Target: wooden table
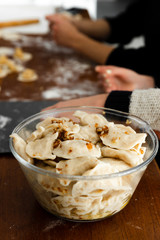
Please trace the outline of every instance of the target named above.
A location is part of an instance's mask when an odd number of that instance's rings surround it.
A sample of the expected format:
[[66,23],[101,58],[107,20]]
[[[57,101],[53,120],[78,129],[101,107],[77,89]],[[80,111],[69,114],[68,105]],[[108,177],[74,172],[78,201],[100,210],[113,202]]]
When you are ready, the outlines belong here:
[[53,41],[51,35],[22,35],[21,38],[15,41],[7,41],[0,38],[0,54],[2,47],[7,47],[14,51],[18,47],[23,49],[23,51],[27,52],[32,54],[32,59],[29,61],[23,64],[25,68],[30,68],[36,71],[38,75],[38,80],[34,82],[26,83],[19,82],[17,79],[18,77],[18,73],[13,73],[9,75],[3,79],[0,79],[0,100],[12,100],[16,101],[21,100],[42,100],[40,99],[49,100],[66,100],[72,98],[82,97],[92,95],[99,93],[103,93],[102,87],[97,79],[94,69],[94,64],[83,57],[77,54],[71,50],[66,48],[58,47]]
[[[89,222],[83,223],[66,221],[58,218],[45,211],[36,201],[30,188],[15,158],[9,153],[1,153],[0,158],[0,240],[8,240],[12,239],[19,240],[47,240],[52,239],[59,240],[85,240],[83,239],[92,240],[138,240],[160,240],[160,172],[155,160],[150,164],[129,203],[122,211],[110,218],[96,222]],[[29,84],[20,83],[16,80],[17,74],[12,74],[1,82],[2,89],[0,99],[4,101],[29,99],[30,100],[45,100],[52,99],[60,100],[64,99],[66,95],[49,95],[46,99],[44,92],[52,89],[55,94],[57,92],[52,88],[63,89],[70,87],[71,91],[67,98],[94,94],[103,92],[94,73],[94,66],[78,55],[65,49],[57,48],[48,39],[44,43],[45,47],[42,48],[43,44],[42,37],[37,36],[36,45],[32,36],[31,40],[26,38],[23,42],[8,42],[1,40],[1,46],[20,46],[24,45],[24,50],[34,53],[34,58],[28,65],[36,70],[39,75],[39,81]],[[63,81],[65,76],[65,70],[67,73],[66,82]],[[73,89],[80,89],[80,91],[73,91]],[[57,78],[60,80],[63,82],[58,82]],[[57,65],[59,69],[57,73]],[[61,66],[65,67],[62,70]]]
[[160,238],[160,173],[155,161],[152,162],[146,171],[133,196],[129,203],[122,211],[110,218],[97,222],[82,223],[66,221],[58,218],[45,211],[36,201],[26,180],[20,168],[18,163],[10,153],[6,155],[1,155],[0,160],[0,240],[8,240],[12,239],[21,240],[47,240],[51,239],[62,240],[112,240],[159,240]]

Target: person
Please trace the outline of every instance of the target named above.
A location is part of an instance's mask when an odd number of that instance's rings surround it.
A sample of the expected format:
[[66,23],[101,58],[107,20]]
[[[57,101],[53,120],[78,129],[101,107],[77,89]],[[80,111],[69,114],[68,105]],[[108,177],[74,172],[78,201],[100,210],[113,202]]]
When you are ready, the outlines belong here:
[[143,89],[154,88],[155,86],[154,78],[152,76],[144,75],[138,73],[132,70],[120,67],[107,65],[109,66],[96,66],[95,70],[98,74],[98,78],[100,79],[102,85],[105,92],[109,92],[117,90],[122,91],[132,91],[136,89]]
[[[53,38],[58,44],[72,48],[99,64],[113,65],[124,68],[130,69],[140,74],[151,76],[154,78],[155,86],[160,87],[159,76],[160,75],[159,68],[159,61],[158,61],[160,53],[160,34],[158,30],[160,26],[159,4],[158,0],[148,1],[150,0],[135,0],[127,9],[127,10],[116,17],[112,18],[106,18],[94,20],[90,20],[84,19],[80,20],[70,19],[59,14],[51,15],[46,17],[51,24],[51,28],[53,32]],[[134,37],[144,35],[145,46],[134,49],[126,49],[125,44],[129,43]],[[118,43],[118,46],[113,45],[112,43]],[[105,40],[108,43],[104,43]]]

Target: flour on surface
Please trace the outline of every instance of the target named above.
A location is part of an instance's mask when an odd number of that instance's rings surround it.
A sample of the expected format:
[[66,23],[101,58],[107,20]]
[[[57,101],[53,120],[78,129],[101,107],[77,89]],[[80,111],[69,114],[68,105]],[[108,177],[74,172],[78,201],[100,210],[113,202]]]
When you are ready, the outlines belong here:
[[[16,48],[20,49],[25,47],[30,48],[23,50],[28,52],[34,45],[35,51],[33,54],[33,61],[37,62],[35,69],[38,75],[37,87],[40,91],[33,92],[31,97],[35,99],[45,99],[68,100],[73,98],[84,97],[102,93],[102,87],[99,82],[95,79],[93,63],[79,55],[75,54],[73,50],[68,48],[58,46],[53,40],[47,36],[36,36],[20,34],[21,37],[12,42],[13,50]],[[4,98],[10,98],[11,101],[16,101],[17,92],[15,87],[11,89],[7,89],[3,92]],[[40,61],[36,54],[41,50]],[[25,69],[26,65],[24,63],[24,69],[21,69],[21,73]],[[29,99],[28,96],[24,96],[24,99]],[[8,49],[8,54],[11,49]]]
[[44,227],[43,232],[47,232],[58,226],[64,225],[65,223],[63,220],[59,219],[55,220],[52,221]]
[[0,47],[0,55],[13,55],[14,49],[15,48],[5,47]]
[[0,116],[0,129],[4,128],[12,119],[8,117],[1,115]]
[[[44,99],[57,99],[68,100],[74,98],[81,97],[91,95],[97,94],[96,93],[95,89],[90,86],[90,87],[85,89],[81,87],[78,86],[80,85],[76,85],[76,88],[71,88],[71,89],[64,87],[54,87],[42,92],[42,95]],[[87,86],[87,80],[86,82],[82,84]]]
[[17,33],[14,33],[5,31],[1,30],[3,31],[0,31],[0,38],[4,39],[5,40],[12,41],[16,41],[20,39],[21,39],[21,35]]

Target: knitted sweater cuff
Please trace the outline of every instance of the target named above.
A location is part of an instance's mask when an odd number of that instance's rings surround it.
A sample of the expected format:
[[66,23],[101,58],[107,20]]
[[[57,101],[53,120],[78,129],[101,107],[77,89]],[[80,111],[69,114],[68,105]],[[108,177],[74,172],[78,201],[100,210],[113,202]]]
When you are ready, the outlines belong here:
[[129,108],[129,113],[133,115],[135,115],[141,118],[150,124],[151,127],[155,130],[160,130],[160,89],[157,89],[153,88],[155,89],[141,90],[134,90],[131,96]]

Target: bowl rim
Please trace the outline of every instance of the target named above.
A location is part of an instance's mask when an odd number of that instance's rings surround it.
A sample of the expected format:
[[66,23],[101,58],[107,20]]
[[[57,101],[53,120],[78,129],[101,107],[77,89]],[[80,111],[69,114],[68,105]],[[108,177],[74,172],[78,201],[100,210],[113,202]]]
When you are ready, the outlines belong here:
[[46,117],[52,113],[65,112],[69,112],[75,110],[87,110],[91,109],[104,111],[109,112],[115,115],[115,116],[126,117],[132,120],[132,119],[145,125],[145,132],[151,137],[153,145],[153,151],[151,156],[143,162],[140,164],[136,166],[123,171],[113,173],[109,174],[99,175],[90,176],[72,175],[63,174],[55,173],[49,170],[44,169],[36,166],[30,163],[25,160],[14,150],[13,143],[13,139],[9,138],[9,146],[11,151],[13,155],[19,163],[32,170],[40,174],[50,176],[56,178],[60,178],[72,180],[97,180],[108,179],[122,176],[131,174],[141,169],[141,170],[145,170],[148,165],[155,157],[157,153],[159,145],[158,139],[155,133],[147,122],[136,116],[128,113],[109,108],[102,107],[88,106],[69,106],[67,107],[55,108],[37,113],[26,118],[17,125],[13,130],[11,134],[15,133],[19,134],[18,133],[24,126],[33,121],[40,118],[40,117],[44,116]]

